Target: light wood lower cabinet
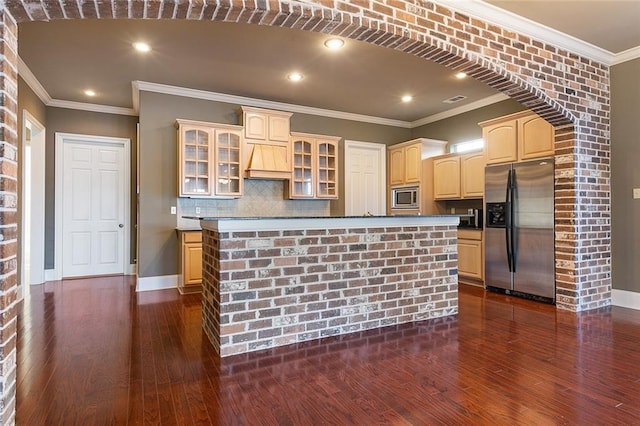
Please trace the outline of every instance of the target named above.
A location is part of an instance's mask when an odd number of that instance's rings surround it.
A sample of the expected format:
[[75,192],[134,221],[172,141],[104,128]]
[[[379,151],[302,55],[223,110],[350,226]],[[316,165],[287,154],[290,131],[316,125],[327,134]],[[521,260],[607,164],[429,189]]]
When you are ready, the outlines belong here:
[[483,240],[482,230],[468,229],[458,229],[458,274],[461,281],[472,284],[481,285],[484,279]]
[[179,276],[178,289],[181,294],[196,293],[201,291],[202,277],[202,231],[188,231],[178,230],[180,244],[179,257]]

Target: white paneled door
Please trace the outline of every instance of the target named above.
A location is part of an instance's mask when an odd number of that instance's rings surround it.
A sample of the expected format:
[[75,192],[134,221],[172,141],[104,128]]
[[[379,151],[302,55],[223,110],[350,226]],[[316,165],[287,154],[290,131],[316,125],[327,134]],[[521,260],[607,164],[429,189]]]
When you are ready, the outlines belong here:
[[380,144],[350,141],[345,141],[345,215],[350,216],[375,215],[386,215],[386,146]]
[[88,140],[65,140],[63,145],[62,232],[62,277],[71,277],[116,274],[124,274],[125,258],[125,210],[126,198],[125,177],[125,148],[123,144],[104,143]]

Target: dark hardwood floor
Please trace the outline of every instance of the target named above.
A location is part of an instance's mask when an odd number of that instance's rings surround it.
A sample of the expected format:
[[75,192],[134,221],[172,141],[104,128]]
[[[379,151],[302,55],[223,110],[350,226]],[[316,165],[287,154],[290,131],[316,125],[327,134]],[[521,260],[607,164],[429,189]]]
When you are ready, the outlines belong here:
[[160,291],[135,294],[132,278],[115,277],[50,283],[31,288],[31,297],[20,305],[18,345],[17,418],[18,425],[167,424],[261,425],[372,424],[414,425],[443,424],[544,425],[548,424],[621,425],[640,424],[640,311],[615,307],[577,314],[556,311],[555,307],[460,286],[460,315],[349,335],[220,360],[201,331],[199,295],[179,296],[176,291]]

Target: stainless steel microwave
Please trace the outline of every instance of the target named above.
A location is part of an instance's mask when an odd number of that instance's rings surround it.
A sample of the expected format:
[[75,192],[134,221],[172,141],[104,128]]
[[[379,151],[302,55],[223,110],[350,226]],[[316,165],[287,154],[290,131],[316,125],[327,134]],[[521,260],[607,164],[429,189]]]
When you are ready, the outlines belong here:
[[419,209],[419,186],[406,186],[404,187],[396,187],[392,188],[392,209]]

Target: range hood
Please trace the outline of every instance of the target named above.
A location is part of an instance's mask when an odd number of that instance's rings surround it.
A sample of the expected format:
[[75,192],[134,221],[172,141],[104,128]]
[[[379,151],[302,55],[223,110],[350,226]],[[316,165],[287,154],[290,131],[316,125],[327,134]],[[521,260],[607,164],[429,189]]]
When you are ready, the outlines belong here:
[[288,147],[283,145],[257,144],[249,144],[249,146],[253,146],[245,173],[245,178],[280,179],[291,179],[291,171]]

